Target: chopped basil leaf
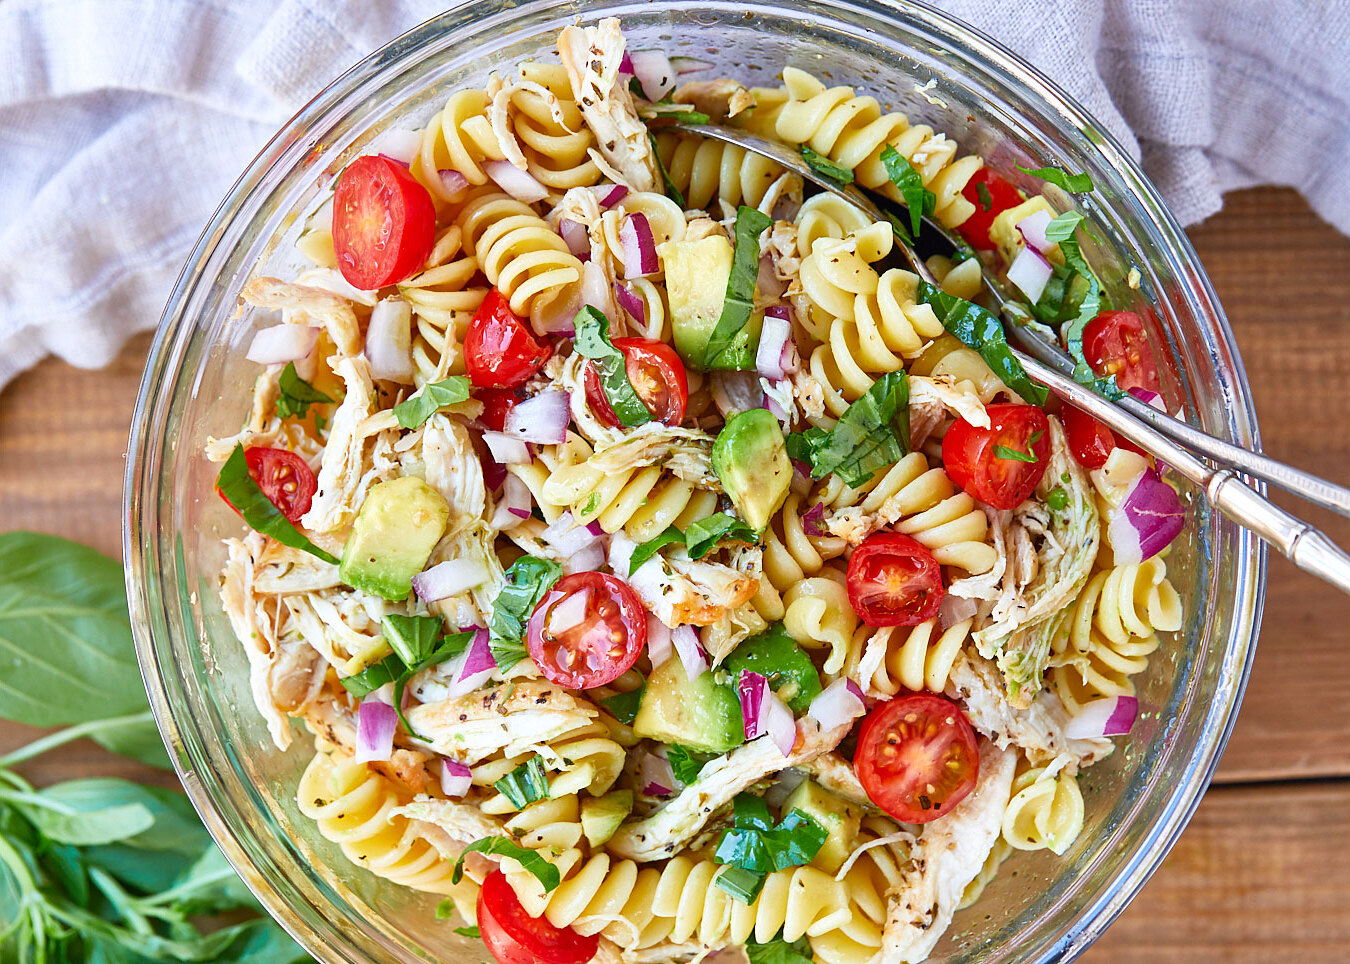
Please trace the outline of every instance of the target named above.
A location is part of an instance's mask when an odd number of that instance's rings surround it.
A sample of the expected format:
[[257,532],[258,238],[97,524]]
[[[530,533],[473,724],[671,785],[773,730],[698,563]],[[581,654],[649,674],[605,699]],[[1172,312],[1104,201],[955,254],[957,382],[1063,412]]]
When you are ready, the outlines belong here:
[[714,855],[714,860],[757,874],[805,865],[815,858],[828,836],[827,829],[803,811],[794,808],[774,829],[766,803],[750,794],[739,794],[733,802],[734,810],[733,827],[723,832]]
[[634,721],[645,689],[645,685],[629,692],[620,693],[601,699],[600,702],[618,721],[630,726]]
[[659,119],[697,125],[709,124],[710,118],[708,114],[690,110],[681,110],[677,111],[663,111],[658,114]]
[[1052,510],[1061,511],[1067,507],[1068,503],[1068,497],[1065,489],[1061,486],[1056,486],[1047,494],[1046,503]]
[[666,196],[677,204],[683,209],[685,205],[685,200],[680,190],[673,182],[665,165],[660,156],[655,136],[649,129],[648,136],[653,156],[664,181]]
[[362,699],[370,693],[398,679],[406,669],[402,661],[396,654],[385,657],[379,662],[369,665],[361,672],[339,679],[340,684],[355,698]]
[[235,449],[223,464],[215,485],[222,496],[241,516],[251,528],[284,545],[305,551],[333,565],[339,564],[339,559],[314,544],[292,524],[263,492],[249,472],[245,453],[242,444],[236,444]]
[[445,898],[438,903],[435,910],[435,917],[439,920],[448,919],[452,917],[456,911],[453,900],[449,898]]
[[896,214],[889,210],[883,210],[882,212],[891,226],[894,234],[898,238],[906,245],[913,245],[913,239],[908,229]]
[[1004,445],[995,445],[994,450],[994,454],[995,458],[1005,460],[1012,460],[1031,463],[1035,463],[1039,461],[1038,457],[1033,453],[1022,452]]
[[332,403],[334,399],[314,387],[298,375],[293,362],[288,362],[280,375],[278,382],[279,394],[275,407],[276,415],[281,418],[292,416],[302,418],[307,415],[312,404],[323,403]]
[[944,292],[927,282],[920,280],[917,287],[917,301],[931,306],[946,330],[969,347],[976,351],[1007,386],[1031,404],[1044,405],[1048,397],[1048,389],[1032,380],[1009,348],[1001,321],[984,308]]
[[982,181],[977,183],[976,190],[980,205],[982,211],[987,212],[991,210],[993,206],[993,199],[986,183]]
[[1116,384],[1114,375],[1099,379],[1085,358],[1082,344],[1083,332],[1087,324],[1095,318],[1102,308],[1102,293],[1100,283],[1083,256],[1075,232],[1085,219],[1081,213],[1070,211],[1057,216],[1046,227],[1046,239],[1058,244],[1067,266],[1087,282],[1087,289],[1078,306],[1076,316],[1067,322],[1060,332],[1066,348],[1075,363],[1073,378],[1078,382],[1109,398],[1121,398],[1125,394]]
[[[467,926],[454,928],[453,932],[466,938],[481,939],[481,934],[477,925],[471,925]],[[438,917],[439,915],[439,907],[438,909]]]
[[953,264],[958,264],[970,260],[979,258],[973,246],[963,240],[957,236],[954,250],[950,257]]
[[508,670],[525,657],[526,651],[522,640],[526,623],[535,608],[562,575],[562,569],[559,563],[527,555],[516,560],[504,573],[505,584],[494,601],[492,615],[489,625],[491,651],[500,669]]
[[[395,652],[360,672],[340,679],[340,683],[355,697],[359,699],[389,683],[395,683],[395,705],[401,720],[410,734],[414,732],[402,715],[402,690],[412,676],[424,669],[438,664],[458,655],[466,649],[473,636],[473,630],[444,636],[436,646],[434,636],[429,644],[424,640],[430,626],[434,624],[436,634],[441,630],[441,620],[436,617],[410,617],[391,614],[382,621],[386,638]],[[405,661],[400,652],[401,648],[412,654],[423,654],[411,662]],[[399,641],[396,645],[394,638],[399,632],[414,638],[411,642]],[[402,621],[416,624],[418,628],[404,625]],[[391,630],[391,626],[404,628]]]
[[725,539],[742,541],[753,544],[758,542],[758,536],[756,532],[736,517],[727,513],[719,512],[690,524],[685,533],[685,542],[690,559],[700,559],[714,549],[719,542]]
[[466,401],[470,396],[470,386],[466,376],[450,376],[443,380],[425,385],[422,390],[394,407],[393,412],[400,427],[404,429],[415,429],[424,423],[442,407]]
[[767,804],[760,797],[746,793],[740,793],[733,800],[733,823],[736,828],[747,829],[769,830],[772,826],[772,820]]
[[914,237],[919,236],[923,215],[932,211],[936,200],[935,195],[924,187],[921,176],[912,163],[891,145],[887,145],[880,156],[892,183],[899,191],[910,216],[910,230]]
[[382,618],[382,628],[385,639],[406,665],[412,666],[429,657],[434,650],[436,641],[444,630],[443,620],[435,616],[410,616],[398,614],[389,614]]
[[661,549],[668,545],[675,543],[684,543],[686,537],[677,527],[669,526],[661,533],[652,539],[637,546],[634,550],[630,558],[628,573],[629,577],[649,560]]
[[803,144],[798,148],[803,159],[812,170],[824,177],[840,185],[848,185],[853,183],[855,179],[853,170],[837,164],[828,157]]
[[880,470],[894,464],[908,453],[909,428],[908,411],[908,381],[905,371],[895,371],[882,376],[858,400],[851,404],[828,434],[814,428],[787,438],[789,456],[810,461],[813,477],[820,478],[833,472],[839,475],[848,485],[856,487],[868,481]]
[[757,874],[764,874],[774,869],[774,861],[768,845],[761,830],[732,828],[724,831],[714,853],[714,861]]
[[[735,224],[735,248],[722,313],[706,344],[704,352],[704,368],[714,368],[719,358],[739,340],[751,316],[760,259],[759,236],[773,223],[771,218],[754,208],[743,205],[738,208]],[[748,351],[749,367],[753,367],[754,350]]]
[[829,836],[828,830],[804,811],[794,808],[779,824],[771,834],[770,847],[776,870],[782,870],[811,863]]
[[505,796],[517,810],[522,810],[529,804],[549,798],[550,792],[547,775],[540,757],[536,755],[494,783],[494,787]]
[[458,884],[462,880],[463,872],[463,862],[467,853],[476,852],[491,856],[495,855],[513,858],[539,881],[546,893],[555,890],[561,882],[561,875],[557,867],[546,860],[539,852],[528,849],[504,837],[485,837],[474,841],[466,846],[455,862],[452,873],[452,883]]
[[575,348],[579,354],[590,360],[599,379],[604,393],[621,425],[625,427],[633,427],[650,422],[653,416],[629,380],[626,369],[626,359],[622,352],[613,345],[609,337],[609,321],[600,311],[589,305],[580,310],[575,319]]
[[765,876],[736,867],[726,867],[718,873],[714,880],[715,885],[737,900],[747,904],[752,904],[757,897],[765,881]]
[[1086,173],[1071,174],[1061,168],[1052,166],[1035,169],[1029,169],[1018,166],[1018,170],[1024,173],[1055,185],[1071,193],[1085,193],[1094,190],[1094,185],[1090,176]]
[[784,941],[781,936],[767,942],[758,943],[751,939],[744,945],[749,964],[814,964],[814,960],[809,942],[805,936],[792,943]]
[[683,784],[687,785],[696,781],[701,771],[706,764],[718,756],[715,754],[698,752],[677,744],[668,746],[667,755],[674,777]]

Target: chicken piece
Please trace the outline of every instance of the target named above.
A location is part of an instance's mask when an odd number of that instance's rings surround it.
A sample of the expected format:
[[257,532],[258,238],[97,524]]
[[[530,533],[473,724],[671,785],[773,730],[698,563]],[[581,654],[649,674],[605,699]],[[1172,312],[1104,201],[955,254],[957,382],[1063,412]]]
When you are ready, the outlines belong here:
[[[347,755],[354,757],[357,744],[356,711],[344,698],[346,692],[338,689],[329,698],[314,702],[308,706],[304,715],[306,725],[315,736],[332,744]],[[387,761],[374,761],[367,764],[370,768],[405,787],[416,794],[425,793],[439,784],[439,775],[432,772],[433,757],[418,749],[411,749],[407,736],[397,735],[395,747]]]
[[286,449],[302,457],[312,469],[318,466],[323,446],[310,435],[297,420],[284,420],[275,416],[275,406],[279,393],[279,376],[283,366],[272,364],[255,381],[249,418],[238,434],[223,438],[209,437],[203,450],[208,460],[217,463],[225,461],[239,444],[246,448],[257,446]]
[[285,282],[271,277],[260,277],[249,282],[242,292],[243,300],[254,307],[282,311],[286,322],[324,328],[340,355],[346,357],[355,356],[362,351],[363,341],[358,321],[351,301],[323,288]]
[[604,18],[594,27],[568,26],[561,31],[557,43],[558,52],[569,79],[574,98],[587,125],[595,135],[599,146],[598,157],[593,149],[589,152],[605,170],[632,190],[648,192],[658,190],[660,173],[646,127],[639,118],[633,98],[618,72],[626,48],[618,18]]
[[911,450],[918,450],[933,433],[935,429],[950,417],[963,418],[977,427],[988,427],[990,423],[985,407],[978,395],[971,391],[967,391],[944,380],[912,375],[909,380],[910,398],[909,402],[911,425]]
[[876,959],[887,962],[920,962],[927,958],[949,925],[968,884],[977,876],[1001,831],[1003,813],[1010,799],[1016,756],[987,741],[980,741],[979,780],[970,795],[945,816],[927,824],[912,851],[902,886],[888,896],[888,911],[881,949]]
[[674,90],[673,99],[677,104],[686,105],[696,111],[707,114],[712,122],[719,124],[755,106],[756,100],[752,92],[739,81],[727,77],[710,80],[691,81],[681,84]]
[[317,480],[317,488],[309,509],[300,520],[304,527],[315,532],[331,532],[351,525],[360,507],[356,494],[369,467],[370,457],[367,443],[374,431],[378,431],[382,423],[365,424],[375,411],[376,397],[368,366],[363,358],[346,358],[335,356],[331,361],[336,372],[344,381],[347,393],[334,413]]
[[428,561],[428,567],[447,561],[458,560],[469,560],[479,565],[487,573],[484,580],[464,593],[444,598],[428,605],[431,611],[442,616],[450,627],[486,626],[492,611],[493,603],[504,584],[504,570],[495,549],[495,532],[481,521],[464,530],[443,537],[434,549]]
[[510,837],[503,822],[484,813],[479,806],[446,799],[420,796],[410,803],[391,812],[391,816],[403,816],[415,822],[426,837],[447,860],[455,860],[463,852],[463,846],[485,837]]
[[697,779],[682,790],[680,794],[647,818],[621,827],[605,846],[613,853],[641,862],[668,858],[697,835],[714,812],[731,803],[736,794],[786,768],[804,764],[835,748],[852,726],[853,721],[822,731],[813,719],[803,718],[797,721],[797,737],[792,752],[785,758],[771,738],[761,737],[704,766]]
[[1001,748],[1015,746],[1024,752],[1034,765],[1045,765],[1063,754],[1070,759],[1067,770],[1073,774],[1108,756],[1115,748],[1109,738],[1068,738],[1063,733],[1071,717],[1057,696],[1049,690],[1042,690],[1026,708],[1020,708],[1010,704],[1004,694],[999,673],[994,664],[975,654],[961,652],[957,657],[949,673],[946,694],[961,703],[972,725]]
[[823,754],[806,763],[802,767],[812,779],[823,787],[852,802],[867,808],[876,808],[858,779],[851,763],[837,752],[832,751]]
[[269,540],[255,560],[255,591],[265,594],[286,594],[316,592],[337,587],[342,584],[337,566],[319,559],[309,552],[297,549]]
[[617,441],[599,446],[588,460],[591,465],[607,474],[613,474],[654,465],[660,465],[682,480],[704,488],[721,491],[720,482],[712,469],[711,454],[714,438],[703,430],[669,426],[654,420],[622,434]]
[[537,745],[550,743],[587,725],[600,716],[594,706],[546,680],[519,680],[514,683],[474,692],[460,698],[423,703],[407,711],[408,720],[415,731],[427,737],[427,744],[438,753],[469,765],[475,764],[497,752],[515,756],[535,749]]
[[[628,582],[648,609],[670,628],[681,625],[712,626],[734,609],[750,601],[759,590],[760,580],[728,566],[707,560],[691,560],[683,550],[675,549],[664,555],[657,553],[630,575]],[[625,571],[636,544],[620,530],[611,536],[610,559],[617,571]]]
[[482,471],[482,464],[475,449],[468,430],[460,421],[441,414],[434,414],[422,428],[420,449],[425,481],[444,496],[450,509],[445,536],[450,537],[482,522],[485,516],[487,493]]

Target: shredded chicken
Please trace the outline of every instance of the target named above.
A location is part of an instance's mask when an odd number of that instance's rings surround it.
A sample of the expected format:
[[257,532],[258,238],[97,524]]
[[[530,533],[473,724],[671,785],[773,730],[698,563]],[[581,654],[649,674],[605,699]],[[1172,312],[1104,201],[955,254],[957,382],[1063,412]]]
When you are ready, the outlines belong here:
[[214,462],[224,462],[240,444],[246,449],[253,446],[284,448],[300,456],[313,468],[318,466],[323,446],[310,436],[299,422],[275,417],[275,406],[279,393],[279,376],[283,366],[272,364],[255,381],[249,418],[237,435],[222,438],[208,437],[204,450],[207,460]]
[[719,492],[722,488],[711,464],[713,437],[702,430],[668,426],[660,422],[652,421],[622,434],[617,441],[599,446],[588,460],[590,464],[607,473],[616,473],[652,465],[660,465],[680,479]]
[[[759,590],[760,580],[729,566],[704,559],[692,561],[682,549],[676,549],[664,554],[654,555],[630,575],[628,582],[647,608],[666,625],[673,627],[681,625],[712,626],[729,612],[749,602]],[[622,531],[611,535],[611,558],[627,559],[636,546]]]
[[285,282],[271,277],[260,277],[249,282],[242,292],[243,300],[254,307],[283,311],[285,322],[323,328],[341,356],[350,357],[361,353],[363,341],[356,314],[349,300],[322,288]]
[[[424,830],[435,830],[444,835],[438,843],[438,834],[430,833],[424,834],[448,860],[457,858],[464,845],[485,837],[509,835],[502,821],[484,813],[478,805],[440,798],[419,797],[412,802],[391,812],[391,816],[404,816],[421,824]],[[450,842],[458,846],[442,847],[442,842]]]
[[[315,735],[339,748],[348,756],[354,756],[357,743],[355,711],[340,696],[315,702],[306,709],[304,716],[306,724]],[[418,749],[411,749],[406,737],[400,736],[395,739],[404,746],[396,745],[387,761],[375,761],[368,763],[371,768],[416,793],[426,793],[440,780],[431,770],[432,756]]]
[[[460,420],[434,413],[420,431],[420,459],[425,481],[445,498],[450,509],[445,536],[451,537],[480,522],[484,518],[487,496],[481,463],[468,430]],[[411,435],[402,440],[407,442]]]
[[948,380],[930,378],[922,376],[911,376],[909,380],[912,449],[920,448],[936,428],[949,418],[963,418],[977,427],[988,427],[990,423],[985,407],[977,394],[952,384]]
[[408,720],[415,731],[427,738],[427,744],[438,753],[472,766],[498,751],[513,756],[530,751],[538,745],[557,741],[565,735],[588,724],[599,716],[598,709],[559,686],[544,680],[521,680],[485,691],[478,691],[459,698],[424,703],[407,710]]
[[684,788],[678,796],[647,818],[621,827],[606,845],[611,852],[636,861],[652,861],[668,857],[697,835],[712,814],[730,803],[736,794],[786,768],[801,765],[833,749],[852,726],[852,721],[822,732],[814,720],[803,718],[797,721],[797,739],[791,753],[785,758],[773,741],[766,737],[745,744],[723,757],[706,764],[695,781]]
[[756,100],[752,92],[739,81],[727,77],[710,80],[689,81],[678,86],[673,93],[674,101],[691,109],[708,115],[713,122],[720,123],[755,106]]
[[383,438],[389,463],[386,468],[393,470],[392,447],[395,435],[384,412],[375,415],[376,397],[368,366],[363,358],[331,358],[335,372],[343,379],[346,389],[345,397],[334,413],[317,480],[317,489],[308,512],[301,518],[302,525],[315,532],[330,532],[350,525],[359,510],[365,490],[377,479],[370,474],[374,464],[371,439],[377,435]]
[[631,94],[618,73],[626,45],[617,18],[604,18],[594,27],[568,26],[561,31],[557,43],[558,53],[567,72],[573,94],[585,122],[597,138],[600,153],[590,152],[617,181],[636,191],[655,191],[660,183],[660,173],[646,127],[639,117]]

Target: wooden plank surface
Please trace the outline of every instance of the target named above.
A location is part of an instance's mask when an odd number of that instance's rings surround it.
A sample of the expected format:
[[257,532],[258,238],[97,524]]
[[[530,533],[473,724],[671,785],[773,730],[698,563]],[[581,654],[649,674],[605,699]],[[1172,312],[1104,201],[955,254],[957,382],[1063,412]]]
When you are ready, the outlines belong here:
[[[1350,780],[1350,736],[1350,601],[1276,557],[1272,562],[1264,624],[1253,675],[1234,736],[1217,775],[1220,785],[1209,791],[1194,821],[1162,869],[1085,960],[1098,964],[1195,960],[1332,962],[1350,959]],[[1224,212],[1190,232],[1235,328],[1256,398],[1265,447],[1270,454],[1336,480],[1350,480],[1350,411],[1344,399],[1350,380],[1350,241],[1319,221],[1291,190],[1259,189],[1232,195]],[[27,528],[59,533],[113,554],[120,553],[121,491],[128,427],[148,337],[136,338],[110,368],[87,373],[50,360],[0,392],[0,530]],[[113,760],[92,744],[81,742],[27,772],[39,782],[86,774],[142,775],[138,768]],[[1350,522],[1282,500],[1344,545],[1350,545]],[[30,739],[30,729],[0,724],[0,751]]]

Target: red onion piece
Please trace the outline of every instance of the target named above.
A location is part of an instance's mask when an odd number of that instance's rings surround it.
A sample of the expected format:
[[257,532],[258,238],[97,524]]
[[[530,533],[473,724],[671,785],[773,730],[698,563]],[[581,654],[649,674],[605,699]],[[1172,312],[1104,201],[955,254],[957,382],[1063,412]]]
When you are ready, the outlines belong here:
[[785,348],[791,333],[790,322],[776,315],[771,315],[766,311],[762,323],[759,343],[756,353],[756,369],[761,376],[773,380],[782,379],[785,374],[782,365]]
[[576,221],[566,218],[561,218],[558,223],[558,232],[567,245],[570,252],[578,258],[589,258],[590,248],[589,234],[585,226]]
[[503,465],[528,463],[531,459],[527,444],[520,439],[502,432],[484,431],[482,437],[493,457],[497,462]]
[[1053,245],[1046,237],[1046,229],[1052,219],[1051,215],[1043,209],[1034,212],[1021,220],[1015,226],[1028,246],[1044,255]]
[[647,796],[668,796],[674,792],[672,788],[678,785],[667,758],[655,753],[646,753],[639,762],[637,782],[643,785],[643,794]]
[[818,721],[823,729],[830,729],[847,723],[865,714],[866,710],[866,700],[856,682],[848,679],[838,679],[833,682],[814,698],[807,711],[807,715]]
[[768,690],[767,680],[763,675],[752,671],[742,671],[737,678],[736,688],[742,711],[744,736],[747,741],[754,739],[764,733],[762,718],[764,695]]
[[470,790],[472,783],[472,774],[470,768],[463,763],[442,758],[440,780],[442,791],[447,797],[456,798],[462,797]]
[[939,626],[944,632],[952,626],[973,618],[979,610],[979,605],[977,600],[945,593],[938,614]]
[[725,371],[719,370],[711,373],[709,377],[714,401],[723,416],[728,417],[735,413],[764,407],[764,394],[756,372],[744,371]]
[[483,163],[484,172],[505,192],[517,200],[527,204],[537,202],[547,197],[548,191],[539,181],[526,171],[522,171],[508,160],[494,160]]
[[1117,565],[1137,563],[1151,558],[1167,546],[1185,526],[1185,511],[1175,490],[1163,481],[1155,468],[1150,468],[1139,477],[1127,493],[1121,505],[1109,512],[1108,535]]
[[1127,388],[1128,393],[1146,404],[1167,415],[1165,403],[1161,395],[1146,389],[1136,387]]
[[607,209],[623,200],[629,192],[628,186],[617,184],[603,184],[594,186],[590,189],[596,197],[599,206],[603,209]]
[[266,365],[300,361],[310,355],[317,343],[318,329],[304,325],[281,324],[256,331],[246,355],[247,360]]
[[505,433],[519,440],[544,444],[560,444],[565,441],[570,417],[569,392],[548,389],[520,402],[508,413],[504,427]]
[[489,451],[482,459],[482,470],[484,482],[489,491],[495,491],[500,488],[506,479],[507,470],[500,462],[499,464]]
[[860,700],[866,703],[866,698],[864,693],[860,686],[852,679],[845,678],[845,683],[848,690]]
[[[610,566],[616,575],[626,579],[630,576],[629,570],[632,553],[636,548],[636,544],[625,535],[623,531],[619,530],[610,536],[607,558]],[[639,570],[646,567],[646,563]],[[648,563],[653,562],[649,558]]]
[[1082,739],[1125,735],[1129,733],[1138,715],[1138,698],[1131,696],[1117,696],[1089,701],[1083,705],[1064,727],[1064,736],[1071,739]]
[[401,299],[385,299],[373,306],[366,334],[364,352],[373,378],[409,384],[413,382],[414,367],[411,351],[411,306]]
[[688,625],[681,625],[671,631],[672,643],[682,662],[687,678],[692,681],[709,669],[709,665],[698,636],[693,627]]
[[758,293],[769,299],[775,299],[782,295],[787,289],[787,283],[780,279],[774,269],[772,254],[767,251],[760,257],[756,282],[756,288]]
[[581,293],[583,303],[596,309],[606,316],[611,323],[615,323],[618,319],[610,286],[604,271],[597,263],[588,261],[583,265]]
[[1038,302],[1053,272],[1053,266],[1040,252],[1028,246],[1019,253],[1007,271],[1007,280],[1018,287],[1026,296],[1032,305]]
[[481,562],[469,559],[458,559],[442,562],[413,576],[411,584],[419,599],[425,602],[431,602],[457,595],[483,583],[489,576],[487,569]]
[[448,698],[457,698],[477,690],[485,684],[497,668],[497,664],[489,648],[489,634],[485,628],[476,628],[474,636],[465,652],[449,661],[446,665],[447,674],[452,678],[447,690]]
[[[767,409],[771,414],[781,422],[786,422],[788,419],[788,413],[774,393],[770,391],[766,387],[763,394],[762,407]],[[768,385],[767,379],[760,381],[766,386]],[[783,383],[773,383],[780,386]]]
[[646,307],[643,299],[626,286],[616,280],[614,288],[617,303],[635,322],[645,326],[647,320],[646,315]]
[[647,613],[647,639],[648,655],[654,669],[665,663],[673,653],[672,631],[653,614]]
[[715,65],[708,61],[692,57],[676,55],[669,58],[669,62],[678,76],[712,69]]
[[806,497],[809,493],[813,483],[810,477],[810,466],[801,460],[792,459],[793,475],[790,486],[792,492],[802,498]]
[[649,101],[655,104],[675,87],[675,71],[665,53],[659,50],[632,51],[630,58],[634,75],[638,80],[644,94]]
[[782,305],[774,305],[765,309],[764,313],[765,317],[772,317],[790,323],[792,319],[791,310],[788,306]]
[[634,72],[631,57],[629,53],[625,51],[621,59],[618,74],[632,76]]
[[606,554],[604,544],[597,542],[566,557],[562,562],[563,569],[567,574],[596,571],[606,564]]
[[357,718],[357,736],[355,758],[356,762],[385,762],[390,758],[393,748],[393,739],[397,724],[397,717],[393,705],[368,697],[359,704]]
[[409,167],[420,151],[422,138],[421,132],[403,129],[391,129],[383,132],[375,138],[368,151],[405,166]]
[[460,195],[471,186],[466,176],[454,169],[439,169],[437,173],[448,199],[452,201],[458,200]]
[[578,525],[569,510],[563,514],[543,531],[542,537],[564,557],[596,544],[600,539],[586,526]]
[[495,529],[508,530],[518,525],[520,521],[531,518],[532,497],[529,489],[522,480],[513,474],[508,473],[503,483],[500,497],[497,501],[495,511],[489,524]]
[[659,262],[656,251],[655,241],[648,220],[644,214],[639,212],[627,215],[620,228],[619,237],[622,247],[622,259],[624,263],[624,278],[629,279],[646,276],[659,271]]
[[802,517],[803,530],[810,536],[824,537],[830,534],[825,525],[824,519],[825,507],[823,503],[815,503]]

